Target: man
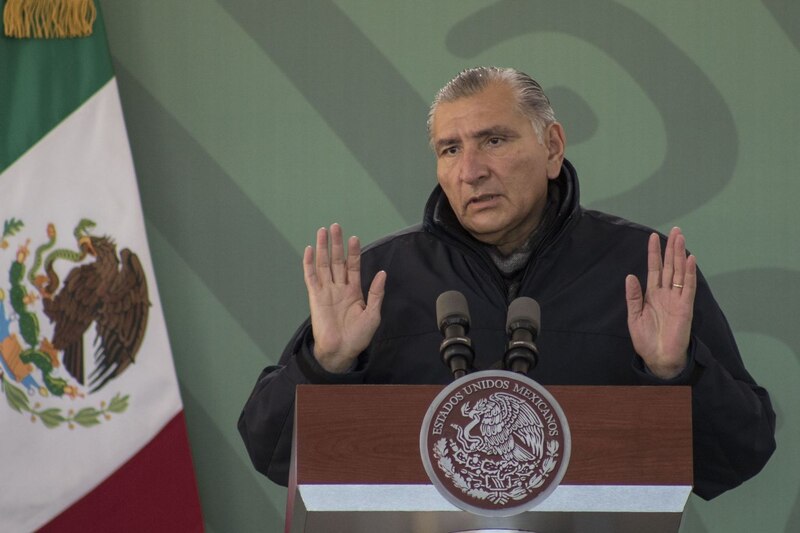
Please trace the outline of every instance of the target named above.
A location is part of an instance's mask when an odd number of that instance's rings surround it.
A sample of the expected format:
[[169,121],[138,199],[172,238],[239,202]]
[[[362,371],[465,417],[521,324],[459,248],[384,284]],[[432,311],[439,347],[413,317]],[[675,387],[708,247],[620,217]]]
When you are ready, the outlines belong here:
[[428,122],[430,141],[436,155],[438,184],[426,205],[423,223],[387,237],[361,250],[357,238],[350,237],[346,254],[340,225],[317,231],[316,248],[306,247],[303,265],[311,315],[290,340],[277,366],[265,368],[240,418],[239,428],[256,468],[280,484],[287,481],[295,385],[299,383],[447,383],[453,378],[437,356],[441,337],[435,318],[435,298],[444,291],[457,290],[465,294],[471,310],[471,335],[476,353],[476,369],[495,367],[506,343],[505,322],[508,304],[518,296],[529,296],[539,301],[543,319],[538,341],[541,358],[531,376],[542,384],[605,385],[674,384],[692,385],[695,492],[708,500],[759,472],[774,450],[775,417],[768,395],[746,371],[726,321],[698,270],[694,256],[686,255],[684,235],[675,227],[665,240],[651,230],[613,216],[581,208],[576,171],[564,157],[565,135],[539,85],[524,73],[491,67],[465,70],[439,91],[431,107]]

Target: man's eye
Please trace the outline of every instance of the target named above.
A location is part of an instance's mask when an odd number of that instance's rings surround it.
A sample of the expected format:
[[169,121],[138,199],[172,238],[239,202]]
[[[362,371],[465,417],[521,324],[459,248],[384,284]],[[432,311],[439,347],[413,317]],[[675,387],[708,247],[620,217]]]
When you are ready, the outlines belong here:
[[445,148],[444,148],[441,153],[443,155],[453,155],[457,153],[458,151],[458,147],[454,146],[449,146]]
[[488,144],[496,146],[497,145],[501,144],[503,141],[503,139],[499,137],[490,137],[487,141]]

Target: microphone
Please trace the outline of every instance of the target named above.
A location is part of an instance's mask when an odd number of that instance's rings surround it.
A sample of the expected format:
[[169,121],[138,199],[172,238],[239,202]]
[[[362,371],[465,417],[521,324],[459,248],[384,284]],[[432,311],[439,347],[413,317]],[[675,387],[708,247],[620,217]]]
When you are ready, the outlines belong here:
[[462,293],[453,290],[442,293],[436,300],[437,323],[440,330],[445,337],[440,346],[440,355],[445,365],[449,367],[455,379],[463,377],[472,367],[474,360],[474,353],[471,341],[466,335],[469,331],[470,316],[466,299]]
[[508,309],[506,327],[509,337],[509,341],[503,359],[504,368],[522,374],[526,374],[538,364],[538,347],[534,344],[540,328],[540,307],[536,301],[528,297],[520,297],[512,301]]

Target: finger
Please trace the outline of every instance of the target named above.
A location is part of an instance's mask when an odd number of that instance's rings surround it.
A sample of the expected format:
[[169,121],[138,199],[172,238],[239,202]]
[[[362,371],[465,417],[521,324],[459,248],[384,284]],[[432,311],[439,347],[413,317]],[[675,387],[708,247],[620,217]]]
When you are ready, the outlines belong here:
[[646,285],[648,291],[656,289],[661,286],[661,277],[662,265],[661,258],[660,241],[659,236],[655,233],[651,233],[648,243],[648,257],[647,255],[648,271]]
[[310,245],[305,248],[303,256],[303,260],[304,280],[308,291],[316,289],[318,282],[314,265],[314,256],[313,249]]
[[661,278],[661,287],[670,288],[673,282],[675,253],[675,242],[680,232],[679,228],[673,227],[669,234],[664,252],[664,263]]
[[348,241],[347,268],[347,279],[349,283],[354,284],[360,289],[361,282],[360,275],[360,263],[361,255],[359,238],[355,236],[351,236]]
[[671,283],[673,288],[681,290],[685,287],[685,277],[687,257],[686,256],[685,237],[680,233],[675,237],[674,250],[674,257],[673,261],[674,267],[674,271]]
[[322,227],[317,231],[316,252],[316,259],[315,263],[316,269],[316,275],[319,283],[325,283],[331,280],[330,262],[328,248],[328,236],[326,227]]
[[697,273],[696,258],[694,255],[690,255],[686,262],[686,268],[683,283],[684,287],[681,294],[681,299],[684,300],[692,309],[697,287]]
[[380,320],[380,311],[385,293],[385,285],[387,277],[387,273],[382,270],[376,274],[371,283],[368,294],[365,311],[372,316],[373,320]]
[[641,314],[643,306],[643,298],[641,286],[638,279],[633,275],[627,275],[625,281],[626,300],[627,306],[629,323],[636,320]]
[[345,283],[347,279],[342,231],[341,226],[337,223],[333,223],[330,228],[331,254],[331,272],[334,283]]

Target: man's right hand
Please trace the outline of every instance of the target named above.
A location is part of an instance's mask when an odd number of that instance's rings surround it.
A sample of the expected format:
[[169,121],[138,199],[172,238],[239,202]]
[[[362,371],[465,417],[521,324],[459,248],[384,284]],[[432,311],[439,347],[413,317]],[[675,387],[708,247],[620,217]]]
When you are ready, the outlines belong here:
[[342,232],[339,223],[330,226],[330,252],[328,245],[328,231],[324,227],[317,230],[316,251],[310,246],[306,247],[303,258],[304,278],[308,293],[314,344],[314,356],[325,370],[335,373],[342,373],[352,367],[357,357],[369,344],[380,323],[380,310],[384,294],[386,271],[381,271],[376,274],[371,284],[366,303],[361,288],[360,259],[360,243],[358,237],[351,237],[348,241],[348,252],[345,256]]

